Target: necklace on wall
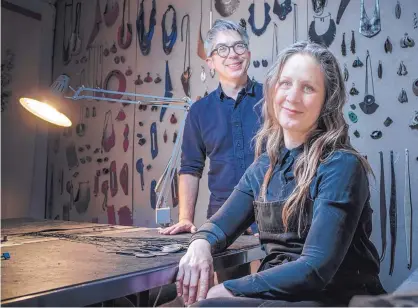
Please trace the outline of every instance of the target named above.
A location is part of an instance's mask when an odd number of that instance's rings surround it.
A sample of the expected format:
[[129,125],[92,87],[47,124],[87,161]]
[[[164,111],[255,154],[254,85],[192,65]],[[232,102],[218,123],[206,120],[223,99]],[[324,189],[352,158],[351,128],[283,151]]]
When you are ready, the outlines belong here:
[[[323,17],[319,17],[313,16],[313,20],[310,25],[308,34],[311,41],[325,46],[328,47],[331,45],[335,38],[336,32],[336,25],[334,19],[331,18],[330,12],[327,16]],[[320,35],[317,34],[315,28],[316,19],[320,19],[323,22],[325,18],[326,18],[329,17],[330,19],[329,25],[328,29],[324,34]]]

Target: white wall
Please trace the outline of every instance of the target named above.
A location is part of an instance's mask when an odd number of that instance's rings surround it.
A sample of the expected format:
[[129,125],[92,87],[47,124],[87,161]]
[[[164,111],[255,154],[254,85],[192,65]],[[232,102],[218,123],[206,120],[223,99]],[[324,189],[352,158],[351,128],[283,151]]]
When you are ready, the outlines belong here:
[[25,111],[18,102],[18,98],[29,91],[35,91],[39,87],[50,84],[52,59],[53,33],[55,20],[54,7],[46,1],[37,0],[33,1],[16,0],[8,2],[41,15],[41,21],[10,10],[2,6],[2,21],[1,48],[3,61],[7,48],[14,53],[14,67],[12,71],[12,81],[8,87],[12,92],[12,96],[1,117],[1,213],[2,218],[31,217],[44,218],[46,162],[48,125]]
[[[355,83],[361,95],[352,97],[344,110],[347,115],[351,104],[357,104],[355,112],[360,120],[355,125],[347,118],[351,134],[357,129],[362,136],[358,139],[351,135],[354,146],[367,157],[378,180],[380,175],[379,151],[384,151],[386,179],[386,201],[389,208],[390,190],[389,153],[393,149],[397,158],[395,168],[397,182],[398,230],[395,271],[392,277],[388,275],[390,250],[389,217],[387,224],[388,251],[381,267],[381,278],[388,291],[392,290],[411,273],[406,267],[406,255],[403,214],[404,168],[404,151],[407,147],[410,152],[412,198],[414,206],[418,203],[418,161],[417,130],[411,130],[408,125],[418,102],[411,90],[412,81],[418,77],[418,60],[417,56],[418,30],[413,28],[413,12],[418,12],[418,2],[414,0],[403,0],[401,20],[395,19],[394,12],[396,1],[380,0],[382,31],[371,39],[364,37],[358,32],[360,15],[360,0],[351,0],[337,28],[336,38],[330,48],[338,58],[342,67],[346,62],[350,75],[347,85],[347,90]],[[200,16],[200,1],[184,0],[169,1],[157,0],[157,20],[150,55],[143,57],[137,45],[135,22],[138,11],[138,1],[131,1],[131,11],[130,20],[133,25],[133,43],[127,50],[118,49],[117,55],[124,55],[127,60],[125,64],[113,63],[114,54],[104,58],[103,79],[111,69],[120,69],[123,73],[130,65],[134,74],[127,78],[127,91],[147,94],[164,95],[164,80],[159,84],[144,84],[136,88],[133,83],[139,73],[144,78],[149,71],[154,79],[157,72],[164,79],[165,60],[168,60],[175,97],[185,96],[179,79],[183,69],[184,44],[181,40],[181,19],[187,12],[191,16],[191,63],[192,69],[191,92],[193,100],[206,91],[200,79],[201,66],[206,64],[196,55]],[[170,110],[166,113],[164,123],[159,122],[159,112],[139,112],[136,107],[123,107],[128,117],[122,124],[114,121],[117,146],[110,152],[92,158],[108,156],[109,160],[117,161],[118,173],[123,162],[127,161],[133,174],[132,189],[127,197],[119,193],[107,203],[118,208],[126,205],[132,209],[134,225],[154,226],[154,213],[149,204],[149,192],[151,179],[158,179],[171,152],[170,140],[174,131],[178,126],[169,123]],[[73,111],[73,118],[78,121],[80,104],[85,107],[97,106],[98,118],[85,120],[88,130],[85,137],[79,137],[61,138],[61,152],[50,156],[55,170],[63,169],[65,173],[65,182],[71,180],[75,182],[87,180],[93,182],[95,171],[105,166],[95,163],[81,166],[70,172],[66,166],[64,147],[70,142],[76,142],[77,146],[90,143],[93,149],[100,145],[104,113],[111,108],[114,119],[122,106],[105,102],[83,101],[67,103]],[[267,0],[271,7],[270,14],[272,21],[263,35],[258,37],[252,33],[249,24],[250,44],[253,60],[267,59],[271,66],[273,22],[277,22],[279,37],[279,50],[293,43],[293,12],[282,22],[273,12],[273,0]],[[354,69],[352,64],[358,54],[365,65],[366,50],[370,51],[372,62],[376,100],[381,107],[372,115],[363,114],[358,105],[364,94],[365,67]],[[78,73],[89,65],[76,64],[75,61],[88,54],[85,50],[66,67],[61,62],[63,21],[63,2],[59,3],[54,77],[66,72],[72,79],[72,86],[79,83]],[[161,44],[161,19],[169,3],[175,6],[177,13],[177,41],[171,54],[165,56]],[[309,0],[298,0],[297,36],[299,40],[307,39],[307,30],[312,20],[313,11]],[[71,211],[71,220],[90,220],[97,217],[100,222],[107,222],[106,212],[101,209],[104,196],[100,192],[98,197],[92,198],[88,213],[81,215]],[[373,240],[380,253],[379,182],[371,181],[373,216]],[[102,22],[95,44],[110,48],[116,38],[117,29],[120,25],[123,1],[119,1],[120,15],[114,26],[108,28]],[[83,1],[81,28],[84,44],[88,39],[93,26],[96,1]],[[208,199],[207,180],[205,176],[201,183],[195,219],[197,226],[205,221]],[[155,120],[158,127],[159,155],[154,161],[150,155],[150,145],[149,126]],[[140,190],[139,176],[135,169],[135,162],[139,157],[143,157],[145,166],[150,162],[154,169],[145,172],[145,191]],[[238,22],[240,18],[249,19],[248,7],[253,1],[241,1],[239,8],[230,18]],[[62,212],[62,205],[70,200],[66,192],[54,195],[55,201],[54,216]],[[125,122],[129,124],[131,133],[129,137],[130,147],[126,154],[121,150],[122,134]],[[406,31],[416,40],[415,48],[401,49],[398,42]],[[250,66],[249,75],[262,82],[268,68]],[[256,1],[256,26],[261,27],[264,15],[263,1]],[[205,34],[209,27],[209,1],[205,0],[202,33]],[[329,1],[324,14],[331,13],[332,19],[336,19],[339,1]],[[396,99],[402,87],[407,91],[409,102],[401,105]],[[400,77],[396,73],[400,60],[403,60],[409,72],[407,76]],[[388,35],[393,43],[393,54],[385,54],[383,45]],[[355,31],[357,52],[354,56],[350,51],[351,30]],[[328,18],[322,23],[317,21],[316,30],[319,35],[328,28]],[[341,55],[342,32],[346,32],[347,57]],[[206,68],[208,90],[213,90],[217,85],[217,78],[211,79]],[[145,2],[145,24],[148,29],[151,0]],[[417,237],[418,229],[415,223],[413,255],[415,260],[418,253]],[[143,133],[148,142],[142,147],[137,144],[136,133]],[[383,79],[377,79],[377,60],[383,61]],[[381,130],[384,136],[379,140],[370,139],[370,133],[375,130]],[[374,1],[368,0],[366,4],[367,15],[372,16]],[[390,127],[384,127],[383,122],[388,115],[395,121]],[[169,139],[168,145],[161,142],[164,129],[168,131]],[[166,25],[169,32],[171,24],[171,13]],[[214,20],[220,17],[214,8],[213,13]],[[106,1],[102,0],[100,5],[103,13]],[[414,211],[414,222],[418,220],[418,212]],[[80,173],[75,181],[73,175],[76,170]],[[417,268],[418,262],[413,261],[412,269]],[[144,121],[144,127],[139,127],[138,121]],[[100,184],[108,177],[101,177]],[[85,85],[92,85],[88,80]],[[177,218],[174,210],[173,219]]]

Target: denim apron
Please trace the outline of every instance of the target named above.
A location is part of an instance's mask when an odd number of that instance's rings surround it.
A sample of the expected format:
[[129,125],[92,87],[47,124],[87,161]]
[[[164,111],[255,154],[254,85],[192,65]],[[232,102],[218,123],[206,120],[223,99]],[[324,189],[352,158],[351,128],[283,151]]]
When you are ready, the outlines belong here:
[[[312,220],[313,206],[313,200],[309,198],[306,213],[307,225],[299,238],[297,230],[297,220],[290,221],[288,229],[286,232],[283,224],[282,215],[283,206],[294,188],[291,181],[287,182],[283,179],[283,185],[277,196],[276,201],[267,202],[263,196],[265,196],[263,185],[260,190],[260,194],[253,203],[255,216],[255,220],[258,226],[260,243],[265,251],[267,256],[261,262],[258,272],[290,262],[295,261],[301,256],[304,244],[310,228]],[[374,295],[386,293],[376,275],[370,275],[359,271],[339,269],[334,277],[322,291],[308,294],[305,292],[291,296],[286,296],[285,300],[296,301],[317,301],[324,304],[333,306],[340,305],[347,305],[354,295]],[[280,176],[284,177],[282,172]]]

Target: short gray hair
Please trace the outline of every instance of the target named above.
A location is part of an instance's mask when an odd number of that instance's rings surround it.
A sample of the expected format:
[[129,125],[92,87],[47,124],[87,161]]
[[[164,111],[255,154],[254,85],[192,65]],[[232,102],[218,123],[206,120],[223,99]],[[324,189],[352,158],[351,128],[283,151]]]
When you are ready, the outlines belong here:
[[213,47],[214,41],[218,33],[224,31],[231,30],[235,31],[239,33],[242,39],[247,46],[249,46],[249,38],[247,33],[245,29],[238,24],[234,22],[229,20],[217,19],[214,23],[212,27],[208,32],[204,42],[204,46],[207,58],[208,57],[209,57],[213,49]]

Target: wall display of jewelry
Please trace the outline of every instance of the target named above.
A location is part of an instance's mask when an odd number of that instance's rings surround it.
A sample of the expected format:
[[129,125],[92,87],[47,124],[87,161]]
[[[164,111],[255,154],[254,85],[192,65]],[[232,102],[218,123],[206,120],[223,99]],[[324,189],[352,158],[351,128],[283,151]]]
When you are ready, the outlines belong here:
[[[378,152],[388,144],[403,143],[397,136],[401,135],[412,143],[418,132],[417,100],[418,94],[418,75],[416,59],[412,56],[416,50],[417,33],[415,28],[413,0],[402,0],[398,9],[397,1],[361,0],[345,0],[335,1],[301,0],[225,1],[221,0],[203,1],[179,0],[174,2],[149,0],[117,0],[101,1],[73,0],[66,0],[58,5],[58,18],[54,77],[64,72],[71,76],[71,86],[85,85],[115,90],[124,88],[128,92],[180,97],[190,93],[193,100],[208,94],[218,86],[218,76],[209,70],[204,61],[203,41],[206,33],[215,19],[222,18],[222,14],[246,27],[250,40],[251,59],[248,76],[262,82],[267,71],[274,62],[280,50],[297,40],[311,39],[329,47],[340,61],[349,101],[344,110],[353,144],[362,152]],[[56,147],[51,147],[50,161],[54,166],[54,202],[61,205],[51,210],[52,218],[91,221],[116,223],[131,221],[136,225],[155,227],[155,214],[151,192],[152,181],[159,178],[176,139],[181,137],[178,130],[182,117],[181,111],[172,112],[163,107],[153,108],[118,103],[116,97],[109,95],[109,103],[89,100],[69,104],[73,115],[74,128],[57,130],[52,136],[60,136]],[[88,182],[92,191],[87,209],[79,213],[73,203],[80,183]],[[107,121],[106,137],[111,137],[113,125],[115,145],[106,152],[102,140],[106,113],[110,110],[112,115]],[[208,196],[205,176],[203,175],[198,203],[203,213]],[[119,12],[112,24],[108,25],[103,14],[106,4],[108,15],[118,6]],[[380,105],[373,113],[365,113],[361,106],[365,103]],[[415,159],[411,163],[411,176],[416,172],[416,163]],[[116,180],[120,190],[112,197],[112,184],[114,192]],[[172,219],[177,219],[177,209],[172,208]],[[81,49],[77,55],[78,49],[77,36],[81,41]],[[369,157],[373,166],[377,166],[371,153]],[[172,205],[179,198],[173,192]],[[411,147],[413,158],[418,155]],[[116,171],[111,172],[113,160]],[[373,194],[372,201],[374,208],[376,200]],[[108,149],[111,142],[103,142]],[[205,220],[198,217],[198,224]],[[400,270],[395,266],[394,275]],[[58,188],[63,185],[63,194]]]

